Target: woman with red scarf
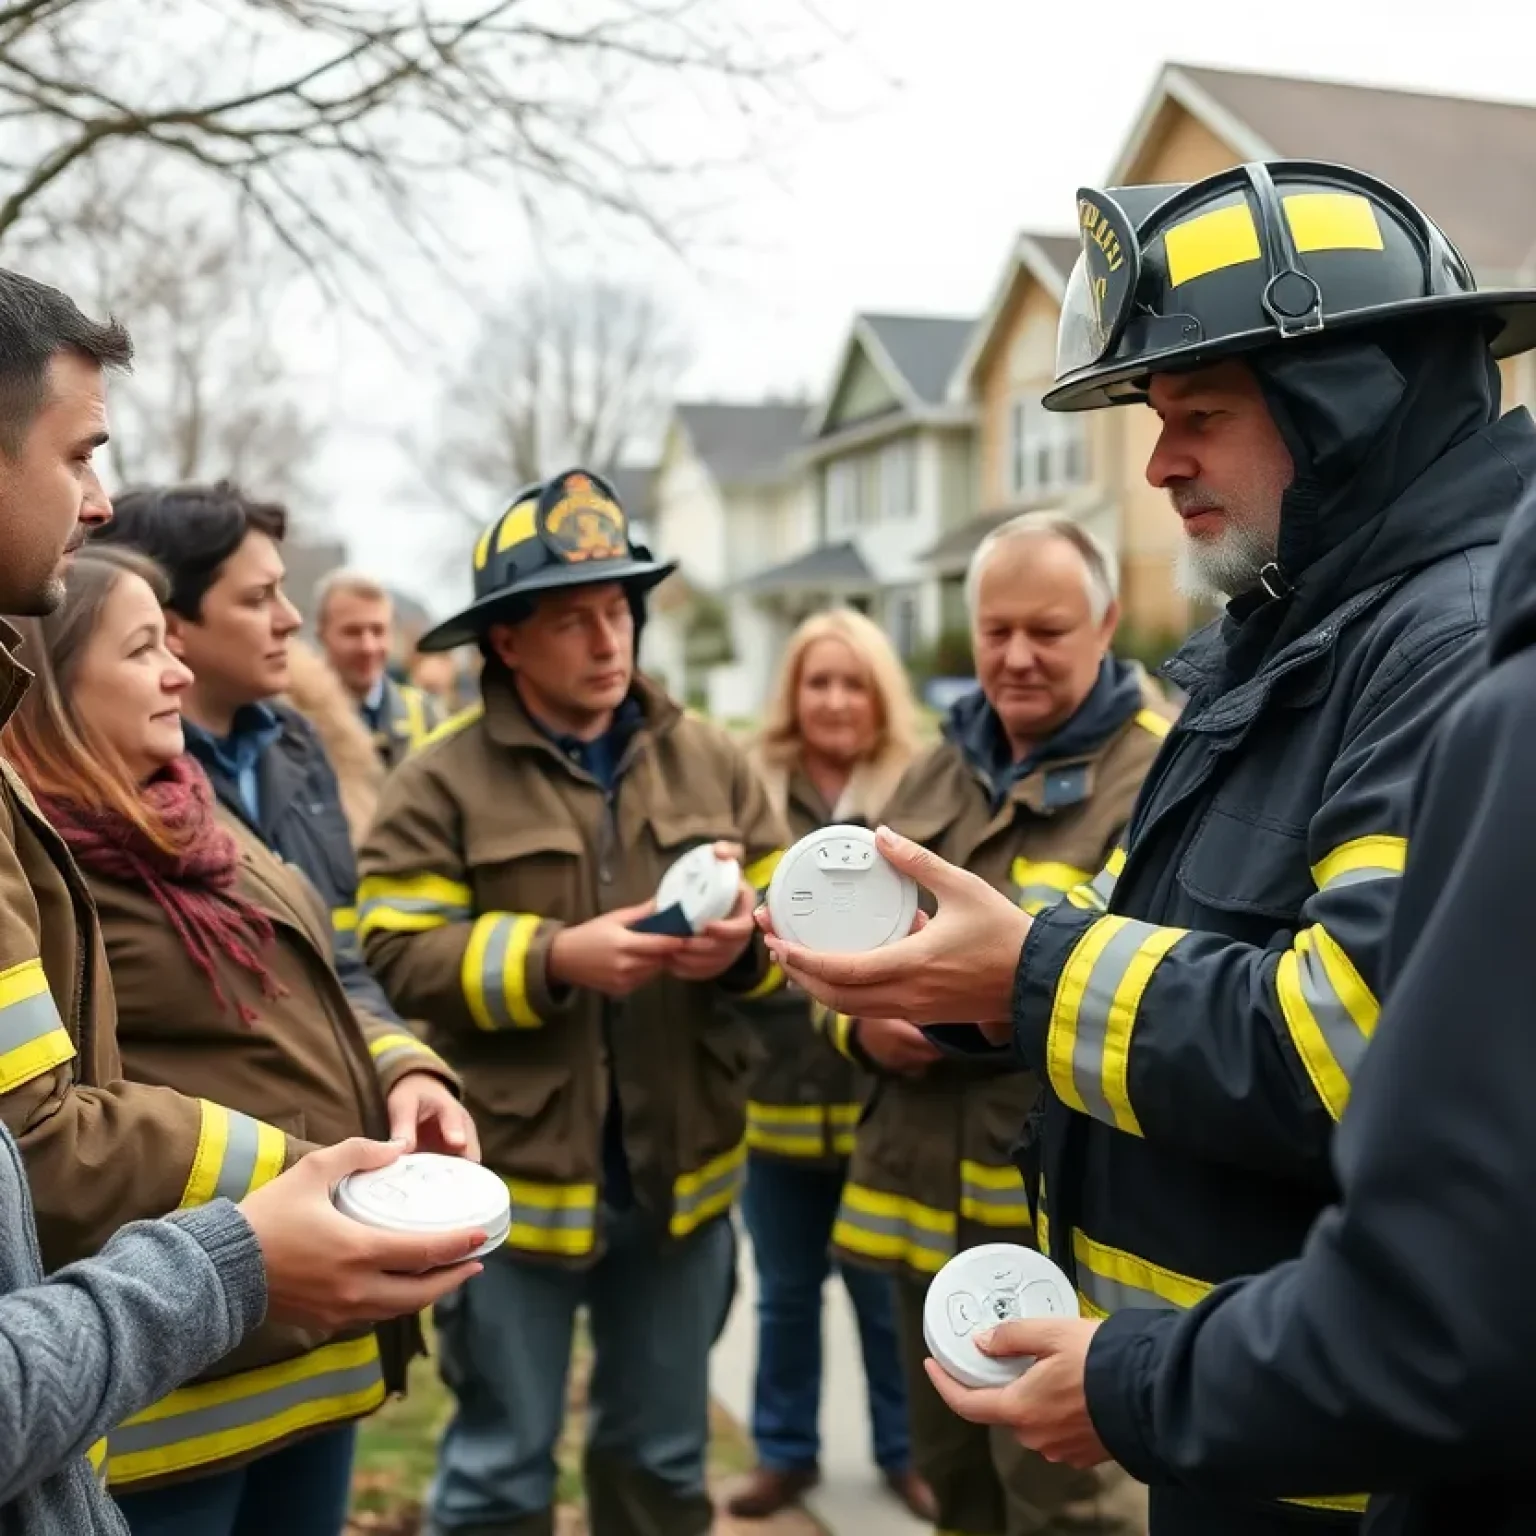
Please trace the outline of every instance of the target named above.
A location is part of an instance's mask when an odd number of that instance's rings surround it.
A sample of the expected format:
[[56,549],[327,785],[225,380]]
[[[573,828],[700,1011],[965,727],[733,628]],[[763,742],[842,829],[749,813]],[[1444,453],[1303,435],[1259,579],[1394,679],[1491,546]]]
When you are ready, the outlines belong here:
[[[357,1015],[334,972],[330,916],[308,882],[217,806],[202,771],[185,753],[178,702],[191,676],[167,647],[160,573],[140,555],[111,548],[83,551],[73,562],[66,601],[53,615],[25,626],[23,658],[38,676],[0,742],[85,874],[99,914],[113,980],[125,1077],[208,1097],[308,1142],[328,1145],[352,1136],[404,1136],[428,1149],[479,1156],[472,1123],[458,1103],[451,1069],[412,1036]],[[404,1386],[407,1361],[422,1346],[414,1319],[337,1337],[266,1325],[206,1375],[124,1424],[109,1440],[108,1474],[134,1536],[339,1536],[345,1524],[355,1423]],[[207,1149],[210,1167],[229,1162],[228,1144]],[[256,1139],[247,1151],[253,1166],[273,1153]]]

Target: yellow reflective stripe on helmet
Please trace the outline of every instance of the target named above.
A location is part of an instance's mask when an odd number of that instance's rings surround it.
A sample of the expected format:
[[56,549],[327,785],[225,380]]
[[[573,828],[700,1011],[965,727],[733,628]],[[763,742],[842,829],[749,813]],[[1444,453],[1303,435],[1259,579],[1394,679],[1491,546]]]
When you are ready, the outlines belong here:
[[1366,197],[1353,193],[1330,191],[1283,195],[1282,203],[1297,251],[1303,253],[1337,250],[1384,250],[1383,237],[1374,207]]
[[929,1207],[907,1197],[883,1192],[850,1182],[845,1187],[833,1234],[833,1243],[851,1253],[883,1261],[897,1262],[923,1274],[936,1274],[956,1251],[956,1213]]
[[748,865],[743,872],[743,879],[755,890],[761,892],[767,888],[777,867],[784,857],[784,849],[775,849]]
[[1142,708],[1135,717],[1135,723],[1160,740],[1166,738],[1172,728],[1172,724],[1167,718],[1148,708]]
[[499,523],[493,523],[485,529],[476,542],[473,557],[473,567],[476,572],[484,571],[489,557],[491,543]]
[[700,1168],[680,1175],[674,1182],[672,1215],[668,1229],[673,1237],[688,1235],[709,1220],[726,1212],[735,1201],[744,1176],[746,1141],[712,1159]]
[[0,1092],[7,1092],[67,1062],[76,1055],[76,1047],[65,1027],[50,991],[41,960],[31,958],[0,973]]
[[422,932],[469,919],[472,911],[473,893],[468,885],[433,874],[425,873],[398,877],[370,876],[359,882],[357,934],[362,938],[375,931]]
[[1140,1123],[1130,1102],[1128,1082],[1131,1037],[1143,995],[1158,965],[1188,931],[1154,925],[1120,916],[1109,916],[1096,921],[1076,944],[1059,978],[1048,1029],[1047,1068],[1052,1088],[1067,1106],[1140,1136]]
[[593,1183],[558,1184],[503,1177],[511,1200],[511,1217],[506,1245],[529,1252],[582,1257],[594,1248],[598,1187]]
[[1379,1016],[1379,1004],[1342,947],[1319,924],[1297,934],[1292,946],[1281,957],[1276,976],[1277,992],[1288,1031],[1316,1091],[1333,1119],[1340,1118],[1349,1100],[1352,1080],[1372,1036]]
[[530,498],[513,506],[503,517],[495,538],[495,551],[501,553],[536,536],[536,517],[537,499]]
[[256,1450],[306,1429],[360,1417],[383,1403],[385,1391],[376,1336],[369,1335],[320,1347],[298,1359],[179,1389],[113,1431],[109,1439],[108,1477],[114,1488],[170,1473],[185,1472]]
[[486,913],[474,925],[461,963],[461,980],[465,999],[476,1025],[487,1032],[510,1028],[537,1028],[543,1023],[529,1000],[527,981],[527,956],[541,919],[533,914]]
[[1407,841],[1402,836],[1376,835],[1357,838],[1343,844],[1329,853],[1312,868],[1312,875],[1318,891],[1375,879],[1401,877],[1406,867]]
[[960,1165],[961,1188],[960,1217],[988,1226],[1029,1228],[1031,1222],[1022,1177],[1014,1165],[986,1165],[963,1159]]
[[446,1069],[446,1065],[441,1056],[413,1035],[402,1032],[392,1032],[369,1040],[369,1051],[377,1070],[383,1072],[391,1068],[400,1058],[413,1055],[423,1057],[438,1066]]
[[1089,879],[1089,872],[1064,863],[1047,861],[1034,862],[1020,856],[1014,860],[1010,870],[1010,880],[1016,890],[1015,901],[1025,911],[1033,914],[1059,901],[1066,893]]
[[281,1173],[288,1145],[282,1131],[244,1114],[206,1100],[199,1100],[201,1119],[198,1142],[191,1169],[178,1207],[185,1208],[202,1205],[222,1196],[236,1202]]
[[1176,287],[1210,273],[1261,259],[1262,254],[1258,232],[1250,207],[1245,201],[1204,213],[1171,227],[1164,237],[1170,285]]

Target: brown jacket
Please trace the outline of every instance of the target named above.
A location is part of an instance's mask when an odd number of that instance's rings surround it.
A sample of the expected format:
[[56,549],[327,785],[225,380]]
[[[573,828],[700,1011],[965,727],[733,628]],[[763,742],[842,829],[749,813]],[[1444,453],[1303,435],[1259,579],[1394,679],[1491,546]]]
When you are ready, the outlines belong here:
[[[250,1024],[219,1001],[151,895],[142,886],[87,874],[100,919],[118,1004],[118,1036],[125,1071],[132,1079],[220,1099],[302,1141],[328,1146],[352,1136],[388,1137],[386,1094],[406,1073],[425,1070],[458,1083],[441,1059],[402,1030],[355,1013],[330,961],[330,919],[315,889],[297,870],[276,858],[237,817],[221,809],[220,820],[239,842],[241,860],[237,891],[272,920],[276,942],[263,955],[280,996],[266,997],[256,975],[234,964],[221,964],[218,978],[231,1004],[256,1010]],[[108,1477],[122,1491],[221,1471],[292,1439],[364,1415],[405,1386],[405,1367],[421,1341],[414,1320],[332,1336],[268,1324],[203,1376],[127,1423],[109,1439]]]
[[741,1173],[750,1030],[720,995],[761,996],[783,983],[756,939],[739,966],[712,986],[663,977],[618,1003],[586,991],[552,989],[545,972],[550,944],[559,929],[650,898],[668,866],[691,847],[730,838],[746,846],[747,878],[762,886],[783,842],[782,826],[740,750],[721,729],[691,716],[647,682],[636,682],[642,720],[625,751],[612,799],[531,721],[504,675],[486,672],[483,703],[449,721],[386,781],[377,822],[360,852],[359,932],[369,961],[400,1012],[426,1021],[433,1044],[461,1071],[489,1166],[505,1176],[513,1197],[512,1247],[524,1254],[581,1266],[600,1252],[599,1192],[611,1063],[622,1106],[623,1140],[638,1202],[679,1238],[731,1207]]
[[386,767],[350,693],[322,654],[296,640],[290,642],[289,686],[283,700],[297,710],[314,728],[337,779],[342,804],[354,845],[360,841],[374,817]]
[[[0,759],[0,1116],[23,1150],[45,1266],[50,1270],[98,1251],[119,1226],[225,1196],[237,1201],[295,1161],[307,1148],[277,1128],[227,1107],[164,1087],[123,1080],[117,1040],[114,995],[94,903],[71,855],[9,764]],[[0,726],[9,718],[31,678],[14,656],[19,636],[0,623]]]
[[[811,1003],[799,989],[789,985],[773,996],[743,1007],[755,1039],[753,1080],[748,1106],[747,1144],[753,1155],[798,1162],[841,1163],[853,1153],[856,1127],[871,1086],[869,1074],[831,1046],[823,1030],[812,1023]],[[874,826],[880,807],[875,804],[857,814],[845,808],[837,815],[802,771],[787,773],[781,786],[762,773],[771,798],[783,800],[790,838],[797,841],[823,826],[842,819]]]
[[[94,905],[82,876],[59,835],[48,825],[13,769],[0,760],[0,1114],[24,1151],[46,1268],[95,1253],[121,1225],[226,1195],[237,1200],[292,1162],[301,1149],[278,1130],[214,1103],[161,1087],[124,1081],[118,1051],[114,997]],[[30,680],[12,653],[18,641],[15,631],[0,625],[0,725],[10,715]]]
[[[840,1257],[928,1279],[956,1252],[989,1240],[1033,1244],[1023,1182],[1010,1153],[1040,1092],[1035,1075],[1018,1070],[1009,1050],[990,1058],[944,1057],[916,1077],[881,1075],[858,1139],[833,1236]],[[1089,752],[1050,755],[1010,788],[994,811],[992,789],[961,741],[946,740],[913,766],[884,815],[892,826],[1036,912],[1092,878],[1112,852],[1168,725],[1169,707],[1144,679],[1139,705],[1133,690],[1107,735]],[[857,1021],[821,1014],[834,1042],[857,1059]]]

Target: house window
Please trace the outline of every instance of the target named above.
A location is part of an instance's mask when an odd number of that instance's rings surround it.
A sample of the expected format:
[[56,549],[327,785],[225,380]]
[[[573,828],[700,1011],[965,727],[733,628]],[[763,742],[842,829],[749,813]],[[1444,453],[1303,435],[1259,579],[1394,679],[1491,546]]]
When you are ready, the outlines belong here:
[[1086,425],[1080,412],[1048,412],[1037,394],[1018,395],[1011,403],[1009,423],[1010,494],[1017,499],[1033,499],[1057,494],[1084,484],[1088,477]]
[[849,460],[838,460],[826,465],[824,475],[826,527],[828,541],[845,539],[852,533],[857,521],[858,484],[856,463]]
[[910,660],[917,650],[919,642],[918,623],[918,606],[916,594],[909,592],[895,592],[887,598],[887,629],[894,647],[902,661]]
[[859,477],[858,522],[865,527],[877,524],[881,517],[882,461],[878,454],[866,453],[857,460]]
[[916,514],[916,471],[914,444],[910,438],[903,438],[888,444],[881,450],[881,516],[883,521],[902,521]]

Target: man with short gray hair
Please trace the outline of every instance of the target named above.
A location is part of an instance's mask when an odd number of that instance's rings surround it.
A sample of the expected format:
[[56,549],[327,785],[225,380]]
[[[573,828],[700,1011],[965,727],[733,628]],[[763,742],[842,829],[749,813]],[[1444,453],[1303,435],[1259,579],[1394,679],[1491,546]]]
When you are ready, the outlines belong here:
[[[1092,876],[1114,846],[1168,723],[1165,703],[1136,668],[1109,654],[1118,616],[1112,560],[1097,540],[1065,516],[1035,512],[1011,520],[989,534],[974,554],[966,584],[979,689],[951,709],[941,743],[910,769],[885,813],[890,824],[979,876],[1030,912],[1040,911]],[[1054,1466],[1007,1438],[968,1424],[950,1412],[924,1375],[923,1300],[931,1276],[957,1251],[991,1240],[1035,1244],[1023,1180],[1009,1152],[1039,1093],[1039,1082],[1010,1059],[947,1057],[907,1020],[830,1015],[822,1021],[838,1048],[878,1073],[878,1085],[859,1133],[833,1241],[841,1261],[888,1270],[895,1276],[915,1468],[934,1488],[939,1529],[991,1536],[1017,1532],[1114,1531],[1140,1528],[1121,1504],[1135,1501],[1128,1481]]]
[[394,605],[388,590],[375,579],[355,570],[339,569],[328,574],[318,586],[315,598],[315,628],[326,657],[354,700],[385,767],[392,768],[422,742],[441,721],[443,712],[433,698],[410,684],[396,682],[388,673],[394,638]]

